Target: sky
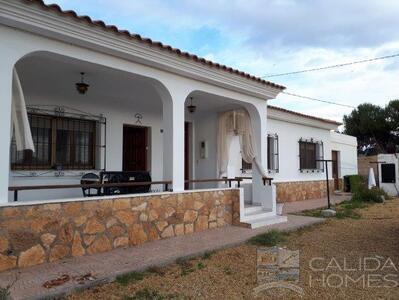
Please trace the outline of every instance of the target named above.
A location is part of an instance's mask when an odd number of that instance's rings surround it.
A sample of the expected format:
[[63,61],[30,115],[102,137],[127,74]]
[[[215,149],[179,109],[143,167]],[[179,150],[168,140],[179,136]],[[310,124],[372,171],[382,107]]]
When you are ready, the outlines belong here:
[[[45,0],[46,4],[57,3],[64,9],[72,9],[81,15],[86,15],[152,39],[258,76],[262,76],[342,63],[399,53],[399,1],[395,0],[243,0],[116,0]],[[269,78],[266,79],[286,86],[288,92],[345,104],[353,106],[366,102],[384,106],[391,100],[399,98],[399,57],[340,68],[302,74]],[[349,113],[353,109],[311,101],[280,94],[277,98],[268,102],[273,105],[320,117],[341,121],[344,115]]]

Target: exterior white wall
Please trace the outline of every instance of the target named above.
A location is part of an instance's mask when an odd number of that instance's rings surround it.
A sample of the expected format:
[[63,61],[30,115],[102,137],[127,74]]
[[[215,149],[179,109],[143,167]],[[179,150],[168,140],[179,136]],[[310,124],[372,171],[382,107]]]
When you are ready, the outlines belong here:
[[[396,182],[394,183],[382,183],[382,176],[379,176],[379,185],[388,195],[397,197],[399,193],[399,154],[397,153],[395,154],[379,154],[378,157],[378,161],[380,162],[384,162],[388,164],[395,164],[396,176]],[[378,171],[380,175],[381,173],[381,164],[378,165]]]
[[[299,142],[300,138],[305,139],[312,139],[323,142],[324,159],[331,159],[331,149],[330,134],[329,130],[312,127],[278,120],[270,119],[269,122],[268,133],[274,134],[278,134],[279,150],[279,173],[270,173],[270,177],[274,178],[274,182],[301,181],[325,180],[326,176],[325,172],[318,171],[312,172],[300,172],[299,155]],[[329,166],[329,178],[331,178],[331,163]]]
[[354,175],[358,174],[357,153],[357,140],[355,137],[346,135],[338,133],[332,131],[330,132],[331,136],[331,150],[338,151],[338,172],[339,178],[343,178],[343,176],[350,175]]
[[[331,150],[339,151],[338,163],[339,177],[341,178],[346,175],[357,174],[357,142],[355,137],[337,133],[324,128],[320,128],[279,120],[269,118],[267,132],[265,135],[270,134],[277,134],[279,145],[279,172],[269,172],[270,177],[274,178],[274,182],[310,181],[319,180],[325,180],[326,176],[325,172],[317,171],[313,172],[299,171],[299,138],[308,139],[312,138],[319,141],[323,141],[324,153],[324,159],[331,159]],[[241,170],[241,157],[238,140],[231,144],[229,166],[233,171],[234,176],[250,176],[251,171],[244,173]],[[332,179],[332,166],[329,162],[329,178]]]
[[[195,136],[194,140],[195,156],[195,179],[217,178],[217,112],[212,112],[214,113],[210,113],[199,115],[194,116]],[[197,188],[213,188],[218,186],[215,182],[209,182],[207,183],[196,183],[195,186]],[[200,144],[203,140],[207,145],[207,158],[200,158]]]

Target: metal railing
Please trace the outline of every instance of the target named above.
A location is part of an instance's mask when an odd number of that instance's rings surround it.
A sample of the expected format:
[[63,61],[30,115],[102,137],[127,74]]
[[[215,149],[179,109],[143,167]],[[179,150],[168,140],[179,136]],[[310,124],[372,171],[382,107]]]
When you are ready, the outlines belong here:
[[[78,188],[83,189],[97,189],[112,188],[135,187],[139,186],[142,187],[154,185],[164,185],[164,191],[172,191],[169,187],[172,183],[171,179],[164,181],[138,182],[112,183],[72,184],[58,185],[41,185],[31,186],[10,186],[8,189],[9,191],[14,192],[14,201],[18,201],[19,191],[37,190],[58,189],[74,189]],[[217,182],[224,182],[229,185],[230,189],[232,186],[232,182],[237,182],[238,187],[240,187],[240,182],[244,179],[239,177],[231,178],[225,178],[211,179],[207,179],[185,180],[185,183],[194,183]],[[111,195],[97,194],[92,196],[113,196]]]
[[[271,185],[273,178],[267,177],[262,177],[263,184],[266,185],[266,183],[269,185]],[[248,176],[242,176],[240,177],[235,177],[235,178],[243,180],[245,179],[249,179],[252,180],[252,177]]]

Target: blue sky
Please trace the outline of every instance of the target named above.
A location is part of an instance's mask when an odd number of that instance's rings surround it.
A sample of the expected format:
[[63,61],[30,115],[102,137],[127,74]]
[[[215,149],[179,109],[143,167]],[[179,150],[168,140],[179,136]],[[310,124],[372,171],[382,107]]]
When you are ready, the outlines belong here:
[[[170,45],[259,76],[285,72],[399,53],[399,1],[393,0],[354,0],[350,1],[338,0],[215,0],[211,1],[197,0],[186,1],[170,0],[84,0],[47,0],[46,3],[57,3],[64,9],[73,9],[79,14],[89,16]],[[371,102],[375,104],[384,105],[392,99],[399,98],[399,57],[394,59],[358,65],[337,69],[284,77],[273,77],[273,81],[287,86],[289,92],[349,104],[355,106],[363,102]],[[351,109],[304,100],[281,94],[271,104],[322,117],[338,120]]]

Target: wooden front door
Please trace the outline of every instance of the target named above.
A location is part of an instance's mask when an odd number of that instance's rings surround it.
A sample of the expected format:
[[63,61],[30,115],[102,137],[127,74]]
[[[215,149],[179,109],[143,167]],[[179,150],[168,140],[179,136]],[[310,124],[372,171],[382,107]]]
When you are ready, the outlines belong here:
[[147,171],[147,162],[148,140],[148,128],[144,127],[124,125],[123,130],[123,171]]
[[339,190],[339,182],[338,165],[338,151],[332,151],[332,161],[333,159],[332,166],[332,176],[334,180],[334,188],[335,190]]

